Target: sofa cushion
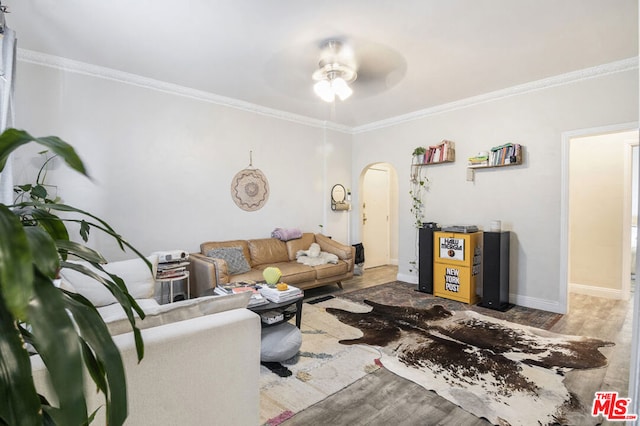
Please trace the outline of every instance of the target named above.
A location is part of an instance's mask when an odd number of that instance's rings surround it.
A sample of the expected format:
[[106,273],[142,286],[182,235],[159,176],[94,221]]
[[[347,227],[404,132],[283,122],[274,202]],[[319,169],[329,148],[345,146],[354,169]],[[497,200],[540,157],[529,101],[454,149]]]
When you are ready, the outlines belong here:
[[[116,275],[123,279],[131,296],[135,299],[144,299],[153,297],[155,285],[155,276],[157,271],[158,257],[154,255],[146,258],[152,265],[152,271],[143,260],[138,258],[122,261],[113,262],[102,265],[103,269],[109,273]],[[80,272],[67,268],[63,268],[60,272],[62,281],[69,285],[78,293],[85,297],[95,306],[104,306],[118,302],[113,295],[103,284]],[[82,265],[102,276],[108,279],[107,275],[93,267],[89,262],[83,261],[70,261],[70,263],[74,263]]]
[[285,262],[289,261],[286,244],[282,241],[274,238],[267,238],[265,239],[257,239],[248,241],[251,263],[252,266],[263,265],[268,265],[280,262]]
[[[234,275],[230,275],[226,278],[228,278],[228,283],[237,282],[247,282],[256,281],[254,282],[264,281],[262,269],[253,268],[249,272]],[[225,284],[223,281],[219,284]]]
[[245,240],[228,240],[230,241],[214,242],[205,242],[200,245],[201,254],[205,255],[208,251],[216,248],[231,247],[241,247],[243,251],[244,255],[246,259],[250,260],[250,254],[247,241]]
[[222,259],[226,261],[229,274],[233,275],[234,274],[244,273],[250,271],[250,266],[244,255],[242,247],[237,246],[235,247],[222,247],[209,250],[205,255],[209,257]]
[[308,250],[311,244],[315,242],[315,237],[313,233],[304,233],[301,238],[293,240],[287,241],[286,244],[288,255],[289,261],[295,261],[298,250]]
[[[145,318],[141,321],[136,315],[136,324],[140,330],[211,314],[247,307],[251,296],[249,292],[226,295],[207,296],[163,305],[155,304],[142,300],[137,301],[146,314]],[[112,335],[122,334],[131,331],[131,326],[122,309],[119,305],[106,306],[98,309]],[[116,318],[116,314],[111,306],[119,308],[120,316]]]
[[330,277],[339,276],[348,273],[348,264],[344,261],[338,261],[338,264],[327,264],[315,266],[313,267],[316,273],[317,279],[322,279]]
[[295,284],[303,282],[312,281],[316,280],[316,270],[312,267],[294,262],[281,262],[274,264],[259,266],[258,269],[262,270],[269,266],[277,267],[281,270],[282,274],[280,281],[289,284]]
[[320,246],[321,250],[327,252],[332,253],[336,255],[341,259],[350,259],[352,256],[351,246],[346,246],[325,236],[322,234],[316,234],[315,237],[316,241]]

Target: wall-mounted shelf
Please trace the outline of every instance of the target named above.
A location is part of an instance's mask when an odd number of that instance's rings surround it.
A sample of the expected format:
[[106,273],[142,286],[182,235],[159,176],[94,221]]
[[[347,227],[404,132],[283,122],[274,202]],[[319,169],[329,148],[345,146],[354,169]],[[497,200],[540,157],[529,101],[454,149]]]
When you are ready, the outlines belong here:
[[484,156],[478,156],[469,158],[467,166],[467,181],[474,181],[474,171],[480,169],[490,169],[513,166],[522,165],[523,163],[523,157],[524,147],[519,144],[508,143],[497,147],[492,148],[490,152]]
[[524,147],[519,144],[508,143],[507,144],[492,148],[491,151],[483,156],[478,156],[469,158],[467,167],[476,169],[485,168],[492,168],[517,165],[521,165],[522,163]]
[[440,164],[454,163],[456,159],[452,159],[450,160],[441,161],[426,163],[413,164],[411,165],[415,167],[418,166],[430,166]]
[[521,165],[522,163],[522,159],[520,158],[515,162],[506,164],[488,165],[469,165],[466,167],[473,169],[483,169],[496,168],[512,166]]
[[426,149],[423,161],[419,161],[412,163],[412,166],[424,166],[437,164],[450,163],[455,162],[455,145],[453,141],[443,140],[440,144],[432,146]]

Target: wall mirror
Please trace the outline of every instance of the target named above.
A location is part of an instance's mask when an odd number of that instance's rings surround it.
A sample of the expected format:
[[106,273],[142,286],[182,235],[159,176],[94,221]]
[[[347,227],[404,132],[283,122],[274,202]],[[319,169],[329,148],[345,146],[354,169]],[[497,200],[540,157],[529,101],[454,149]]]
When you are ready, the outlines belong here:
[[346,201],[347,192],[345,188],[342,184],[337,184],[332,187],[331,194],[331,207],[333,211],[340,210],[349,210],[351,204]]

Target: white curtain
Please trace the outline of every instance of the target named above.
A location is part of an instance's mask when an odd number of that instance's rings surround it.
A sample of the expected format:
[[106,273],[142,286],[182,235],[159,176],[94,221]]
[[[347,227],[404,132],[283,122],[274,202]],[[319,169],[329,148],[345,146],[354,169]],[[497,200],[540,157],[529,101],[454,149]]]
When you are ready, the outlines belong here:
[[[0,132],[4,131],[6,128],[14,126],[14,85],[16,54],[16,39],[15,32],[6,26],[4,20],[4,12],[0,11],[0,25],[4,32],[0,36],[1,40],[0,65]],[[2,173],[0,173],[0,203],[11,204],[13,200],[13,186],[12,159],[10,156]]]

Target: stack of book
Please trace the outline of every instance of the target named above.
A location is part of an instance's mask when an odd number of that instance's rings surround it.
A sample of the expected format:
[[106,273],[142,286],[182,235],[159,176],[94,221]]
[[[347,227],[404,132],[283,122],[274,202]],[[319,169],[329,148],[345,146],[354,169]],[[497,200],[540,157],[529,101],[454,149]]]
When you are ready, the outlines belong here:
[[289,301],[303,296],[303,292],[299,288],[289,285],[287,290],[279,290],[274,287],[270,287],[267,285],[261,285],[259,289],[260,293],[267,299],[272,302],[277,303],[281,303]]
[[489,165],[489,156],[488,152],[480,152],[482,153],[478,153],[476,156],[470,157],[468,159],[468,167],[485,167]]
[[168,280],[173,278],[182,277],[186,274],[187,268],[190,262],[186,261],[174,261],[168,262],[159,263],[157,268],[156,280]]
[[501,165],[514,164],[518,163],[521,156],[521,145],[519,144],[508,143],[503,145],[497,146],[492,148],[489,158],[489,165],[492,166]]
[[455,158],[454,146],[454,142],[446,140],[443,140],[440,144],[429,147],[425,154],[424,163],[433,163],[453,161]]
[[264,305],[268,303],[268,300],[258,291],[258,287],[254,283],[237,282],[233,283],[217,285],[214,290],[214,294],[225,295],[239,293],[248,291],[252,293],[251,297],[249,301],[249,307]]

